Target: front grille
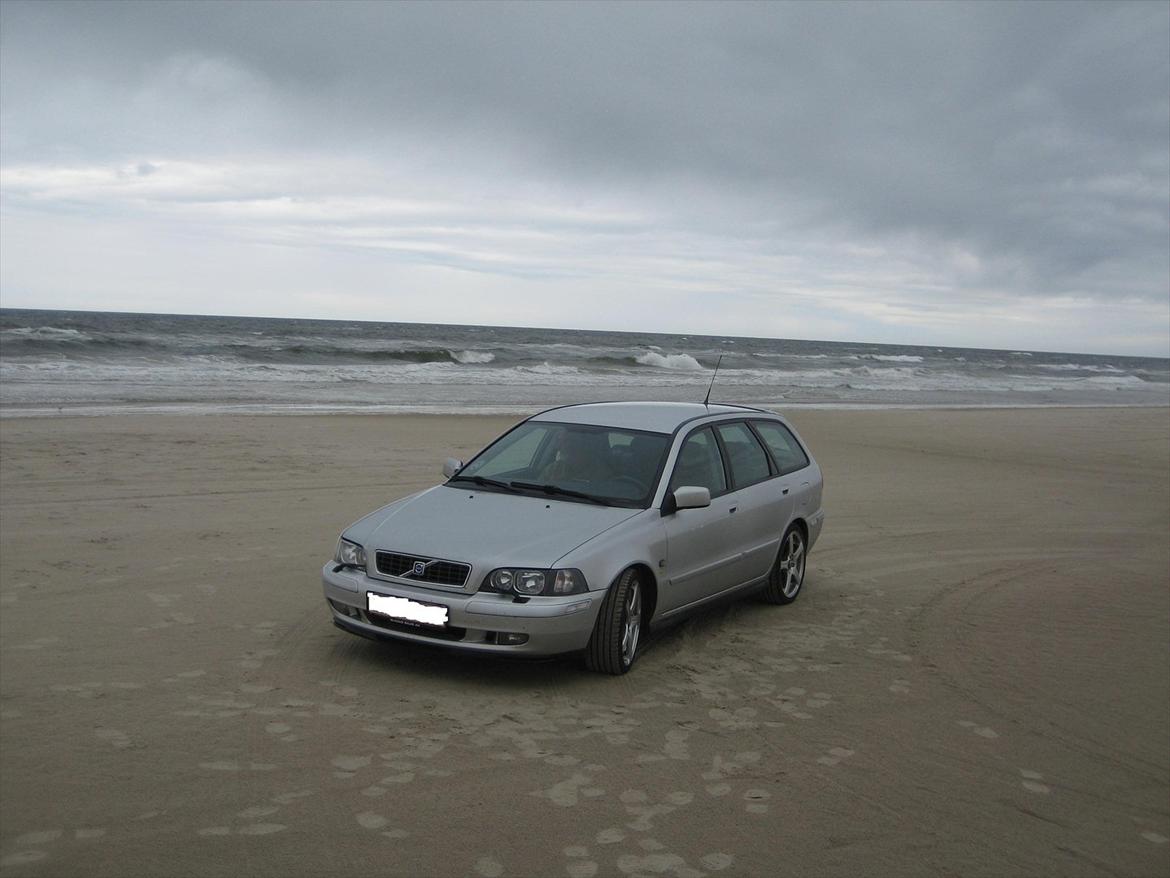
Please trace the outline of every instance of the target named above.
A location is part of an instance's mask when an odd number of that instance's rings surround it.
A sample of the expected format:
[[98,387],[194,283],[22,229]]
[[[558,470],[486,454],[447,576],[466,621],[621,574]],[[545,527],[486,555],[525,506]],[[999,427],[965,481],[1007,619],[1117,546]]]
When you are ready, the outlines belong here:
[[[425,583],[461,587],[465,584],[470,573],[470,565],[461,563],[393,552],[378,551],[375,556],[376,560],[376,568],[379,573]],[[424,572],[418,575],[413,573],[415,562],[423,562],[426,566]]]

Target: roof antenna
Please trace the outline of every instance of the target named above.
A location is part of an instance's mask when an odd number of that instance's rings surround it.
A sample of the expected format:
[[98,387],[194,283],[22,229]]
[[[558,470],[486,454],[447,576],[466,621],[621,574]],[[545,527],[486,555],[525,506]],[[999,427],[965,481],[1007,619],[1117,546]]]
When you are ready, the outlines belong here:
[[720,354],[706,395],[704,401],[704,406],[708,406],[710,394],[722,360],[723,354]]

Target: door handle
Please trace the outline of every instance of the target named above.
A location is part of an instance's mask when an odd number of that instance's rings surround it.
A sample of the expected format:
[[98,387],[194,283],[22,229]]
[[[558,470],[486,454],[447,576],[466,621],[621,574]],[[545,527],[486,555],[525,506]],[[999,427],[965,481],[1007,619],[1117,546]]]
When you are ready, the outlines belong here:
[[738,507],[737,506],[733,506],[728,509],[729,514],[735,513],[736,512]]
[[782,495],[786,495],[788,494],[790,489],[788,487],[784,487],[783,489],[782,487]]

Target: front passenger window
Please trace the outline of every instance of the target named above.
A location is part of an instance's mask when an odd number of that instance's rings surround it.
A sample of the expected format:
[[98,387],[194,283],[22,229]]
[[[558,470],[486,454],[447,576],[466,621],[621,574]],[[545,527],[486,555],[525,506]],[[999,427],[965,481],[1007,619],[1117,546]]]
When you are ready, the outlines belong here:
[[725,492],[727,487],[720,453],[713,434],[710,428],[704,428],[693,433],[686,439],[680,451],[669,489],[672,493],[677,487],[688,486],[706,487],[714,497]]

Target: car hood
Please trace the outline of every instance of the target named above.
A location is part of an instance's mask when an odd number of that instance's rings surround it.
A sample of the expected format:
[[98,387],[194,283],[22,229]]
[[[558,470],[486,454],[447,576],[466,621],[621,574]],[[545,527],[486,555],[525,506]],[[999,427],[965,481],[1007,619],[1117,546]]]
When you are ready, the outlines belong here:
[[382,515],[370,515],[347,531],[347,537],[360,541],[369,553],[382,550],[471,564],[472,570],[464,590],[474,593],[489,570],[504,566],[546,568],[584,542],[643,511],[637,508],[611,507],[547,498],[459,488],[440,485],[385,508]]

